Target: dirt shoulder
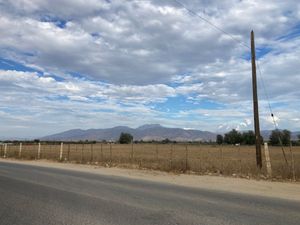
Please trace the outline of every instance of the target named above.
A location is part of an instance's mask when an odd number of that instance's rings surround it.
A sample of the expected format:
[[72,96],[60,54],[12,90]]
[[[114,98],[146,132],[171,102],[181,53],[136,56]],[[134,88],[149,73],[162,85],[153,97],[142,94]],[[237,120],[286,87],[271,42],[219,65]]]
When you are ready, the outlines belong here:
[[139,179],[151,181],[178,185],[182,186],[207,189],[212,190],[222,191],[262,196],[279,198],[283,199],[300,201],[300,183],[276,182],[260,180],[250,180],[238,178],[216,176],[176,174],[164,172],[149,170],[128,169],[118,168],[109,168],[91,165],[87,165],[55,162],[42,160],[36,161],[22,161],[10,159],[0,159],[0,162],[16,163],[36,166],[45,167],[49,167],[69,170],[73,170],[103,175],[125,177],[133,179]]

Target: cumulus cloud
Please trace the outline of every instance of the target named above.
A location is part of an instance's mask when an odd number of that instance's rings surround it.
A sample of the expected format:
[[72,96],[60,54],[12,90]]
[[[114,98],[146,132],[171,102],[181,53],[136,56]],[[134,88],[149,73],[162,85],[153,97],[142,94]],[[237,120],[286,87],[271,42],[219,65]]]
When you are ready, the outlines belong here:
[[[203,21],[192,16],[176,2],[170,1],[163,3],[156,1],[98,1],[94,0],[84,1],[79,0],[73,1],[30,1],[21,0],[2,2],[0,28],[3,35],[1,45],[6,51],[2,54],[6,57],[16,57],[25,64],[37,65],[37,67],[53,71],[81,73],[93,79],[98,79],[116,83],[139,84],[166,82],[174,75],[184,73],[197,67],[200,73],[205,66],[219,62],[227,65],[232,57],[243,53],[247,50],[213,28]],[[227,1],[223,3],[190,1],[185,3],[188,7],[192,7],[196,12],[208,17],[219,26],[232,33],[238,40],[248,43],[249,33],[252,28],[257,29],[262,43],[285,32],[291,26],[295,23],[292,19],[297,17],[293,9],[293,4],[298,5],[295,1],[287,1],[291,4],[271,1]],[[276,29],[268,29],[276,25]],[[253,24],[253,18],[257,21]]]
[[[175,1],[148,1],[64,0],[58,1],[26,0],[0,1],[0,57],[27,67],[30,71],[15,66],[0,71],[0,86],[2,91],[1,106],[0,110],[3,124],[28,127],[27,121],[41,120],[45,117],[49,118],[48,124],[63,121],[67,124],[60,129],[69,128],[75,120],[81,122],[80,126],[91,127],[93,117],[106,122],[108,127],[120,121],[134,126],[144,122],[152,122],[175,126],[212,130],[239,127],[244,130],[252,127],[250,121],[252,111],[251,66],[249,60],[249,49],[209,25],[204,21],[192,15]],[[254,29],[256,34],[257,54],[264,84],[259,75],[259,93],[262,124],[263,128],[271,129],[273,125],[270,120],[268,105],[269,100],[277,117],[279,125],[295,130],[300,127],[298,114],[300,107],[298,102],[300,81],[299,46],[300,3],[296,0],[280,1],[245,0],[211,1],[182,1],[184,5],[231,34],[238,41],[249,45],[249,31]],[[173,103],[174,112],[167,107],[160,109],[156,105],[175,99],[183,98],[186,104],[176,108],[177,103]],[[205,101],[214,102],[218,107],[195,108],[197,104]],[[115,120],[107,119],[111,115]],[[266,87],[268,96],[264,93]],[[138,118],[142,113],[144,118]]]

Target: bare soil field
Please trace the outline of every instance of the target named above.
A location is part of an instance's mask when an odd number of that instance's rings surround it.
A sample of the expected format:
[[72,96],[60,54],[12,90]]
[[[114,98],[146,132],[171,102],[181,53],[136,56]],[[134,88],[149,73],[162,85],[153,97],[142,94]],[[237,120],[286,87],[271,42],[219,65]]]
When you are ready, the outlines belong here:
[[0,157],[15,158],[31,160],[39,159],[56,160],[84,164],[103,165],[107,167],[141,168],[180,173],[210,174],[241,177],[280,180],[300,180],[300,147],[284,147],[287,163],[286,162],[281,147],[269,146],[272,170],[272,177],[267,177],[265,158],[263,153],[263,166],[262,170],[257,169],[255,158],[255,146],[208,145],[184,144],[130,144],[126,145],[116,144],[79,144],[73,144],[53,145],[45,144],[37,145],[39,144],[22,145],[20,150],[20,145],[9,145],[0,147]]

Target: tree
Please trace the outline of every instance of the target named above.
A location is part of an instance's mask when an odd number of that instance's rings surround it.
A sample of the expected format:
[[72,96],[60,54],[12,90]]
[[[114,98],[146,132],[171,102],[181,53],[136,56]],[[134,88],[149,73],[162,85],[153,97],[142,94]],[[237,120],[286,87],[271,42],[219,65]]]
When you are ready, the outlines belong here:
[[123,131],[120,135],[119,139],[119,143],[122,144],[128,144],[132,142],[133,141],[133,137],[132,135],[128,133],[123,133]]
[[291,132],[289,130],[285,130],[281,131],[277,129],[275,130],[273,130],[269,138],[270,144],[273,145],[279,145],[281,139],[282,145],[286,146],[290,144],[291,138]]
[[242,137],[241,133],[234,129],[233,130],[225,134],[224,138],[224,142],[228,144],[234,144],[241,143],[242,139]]
[[280,144],[280,140],[279,142],[281,134],[280,130],[276,129],[277,130],[273,130],[270,135],[269,140],[270,144],[273,145],[278,145]]
[[162,140],[162,144],[167,144],[171,142],[167,137],[166,139]]
[[219,134],[218,134],[216,138],[216,140],[217,144],[221,145],[223,142],[223,136]]
[[291,133],[290,131],[285,129],[285,130],[282,131],[282,144],[286,146],[290,145],[291,137]]
[[242,137],[242,143],[246,145],[254,145],[255,143],[255,133],[252,131],[246,131],[248,132],[243,132]]

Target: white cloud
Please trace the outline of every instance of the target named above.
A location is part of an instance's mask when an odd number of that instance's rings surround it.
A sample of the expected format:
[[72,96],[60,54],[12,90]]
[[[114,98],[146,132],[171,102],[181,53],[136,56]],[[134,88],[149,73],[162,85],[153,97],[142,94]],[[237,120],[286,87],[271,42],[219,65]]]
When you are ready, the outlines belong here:
[[[1,44],[6,50],[4,56],[9,57],[13,56],[26,63],[54,72],[78,72],[95,79],[99,79],[111,82],[133,84],[144,84],[166,82],[173,76],[198,67],[199,72],[207,65],[220,61],[221,63],[228,64],[233,55],[239,56],[248,50],[218,32],[203,21],[190,15],[178,5],[169,2],[161,3],[154,1],[114,1],[110,2],[91,0],[87,2],[83,1],[65,1],[48,1],[7,1],[1,8],[1,15],[0,28],[3,35]],[[291,4],[271,1],[229,1],[225,3],[202,3],[191,1],[188,5],[200,13],[209,18],[219,26],[232,33],[237,39],[248,43],[249,33],[252,28],[256,29],[264,43],[286,31],[293,23],[294,13],[285,15],[286,10],[293,12],[294,5],[299,5],[294,1],[287,1]],[[55,24],[61,20],[66,22],[66,26],[63,30]],[[278,27],[274,30],[266,29],[274,26]],[[49,18],[46,22],[43,17]],[[254,18],[257,22],[253,24]]]
[[[133,126],[145,122],[161,122],[167,125],[213,130],[236,127],[249,128],[252,109],[251,66],[248,59],[249,50],[213,28],[199,18],[193,16],[173,1],[135,1],[75,0],[48,1],[32,0],[0,1],[0,57],[17,62],[40,71],[40,73],[0,70],[0,85],[2,92],[0,112],[5,113],[1,122],[18,126],[12,117],[19,121],[23,118],[29,121],[40,120],[47,117],[50,124],[64,121],[66,128],[76,121],[87,127],[92,124],[93,118],[111,125],[123,122]],[[297,119],[300,106],[298,102],[300,81],[300,46],[298,34],[291,36],[300,22],[299,10],[300,4],[297,0],[279,1],[246,0],[210,1],[182,1],[184,4],[231,34],[236,39],[249,45],[249,34],[251,29],[255,29],[258,57],[267,48],[271,51],[260,59],[259,63],[271,103],[280,126],[298,130],[300,125]],[[177,107],[177,113],[173,114],[171,108],[160,110],[154,107],[156,103],[165,103],[168,99],[180,96],[194,104],[204,101],[212,102],[223,107],[208,109],[189,109]],[[269,120],[268,103],[259,77],[259,93],[262,128],[272,129],[273,124]],[[59,119],[64,114],[72,116]],[[28,123],[19,125],[28,128]],[[52,75],[56,75],[60,79],[55,79]],[[84,78],[79,78],[73,74],[79,75]]]

